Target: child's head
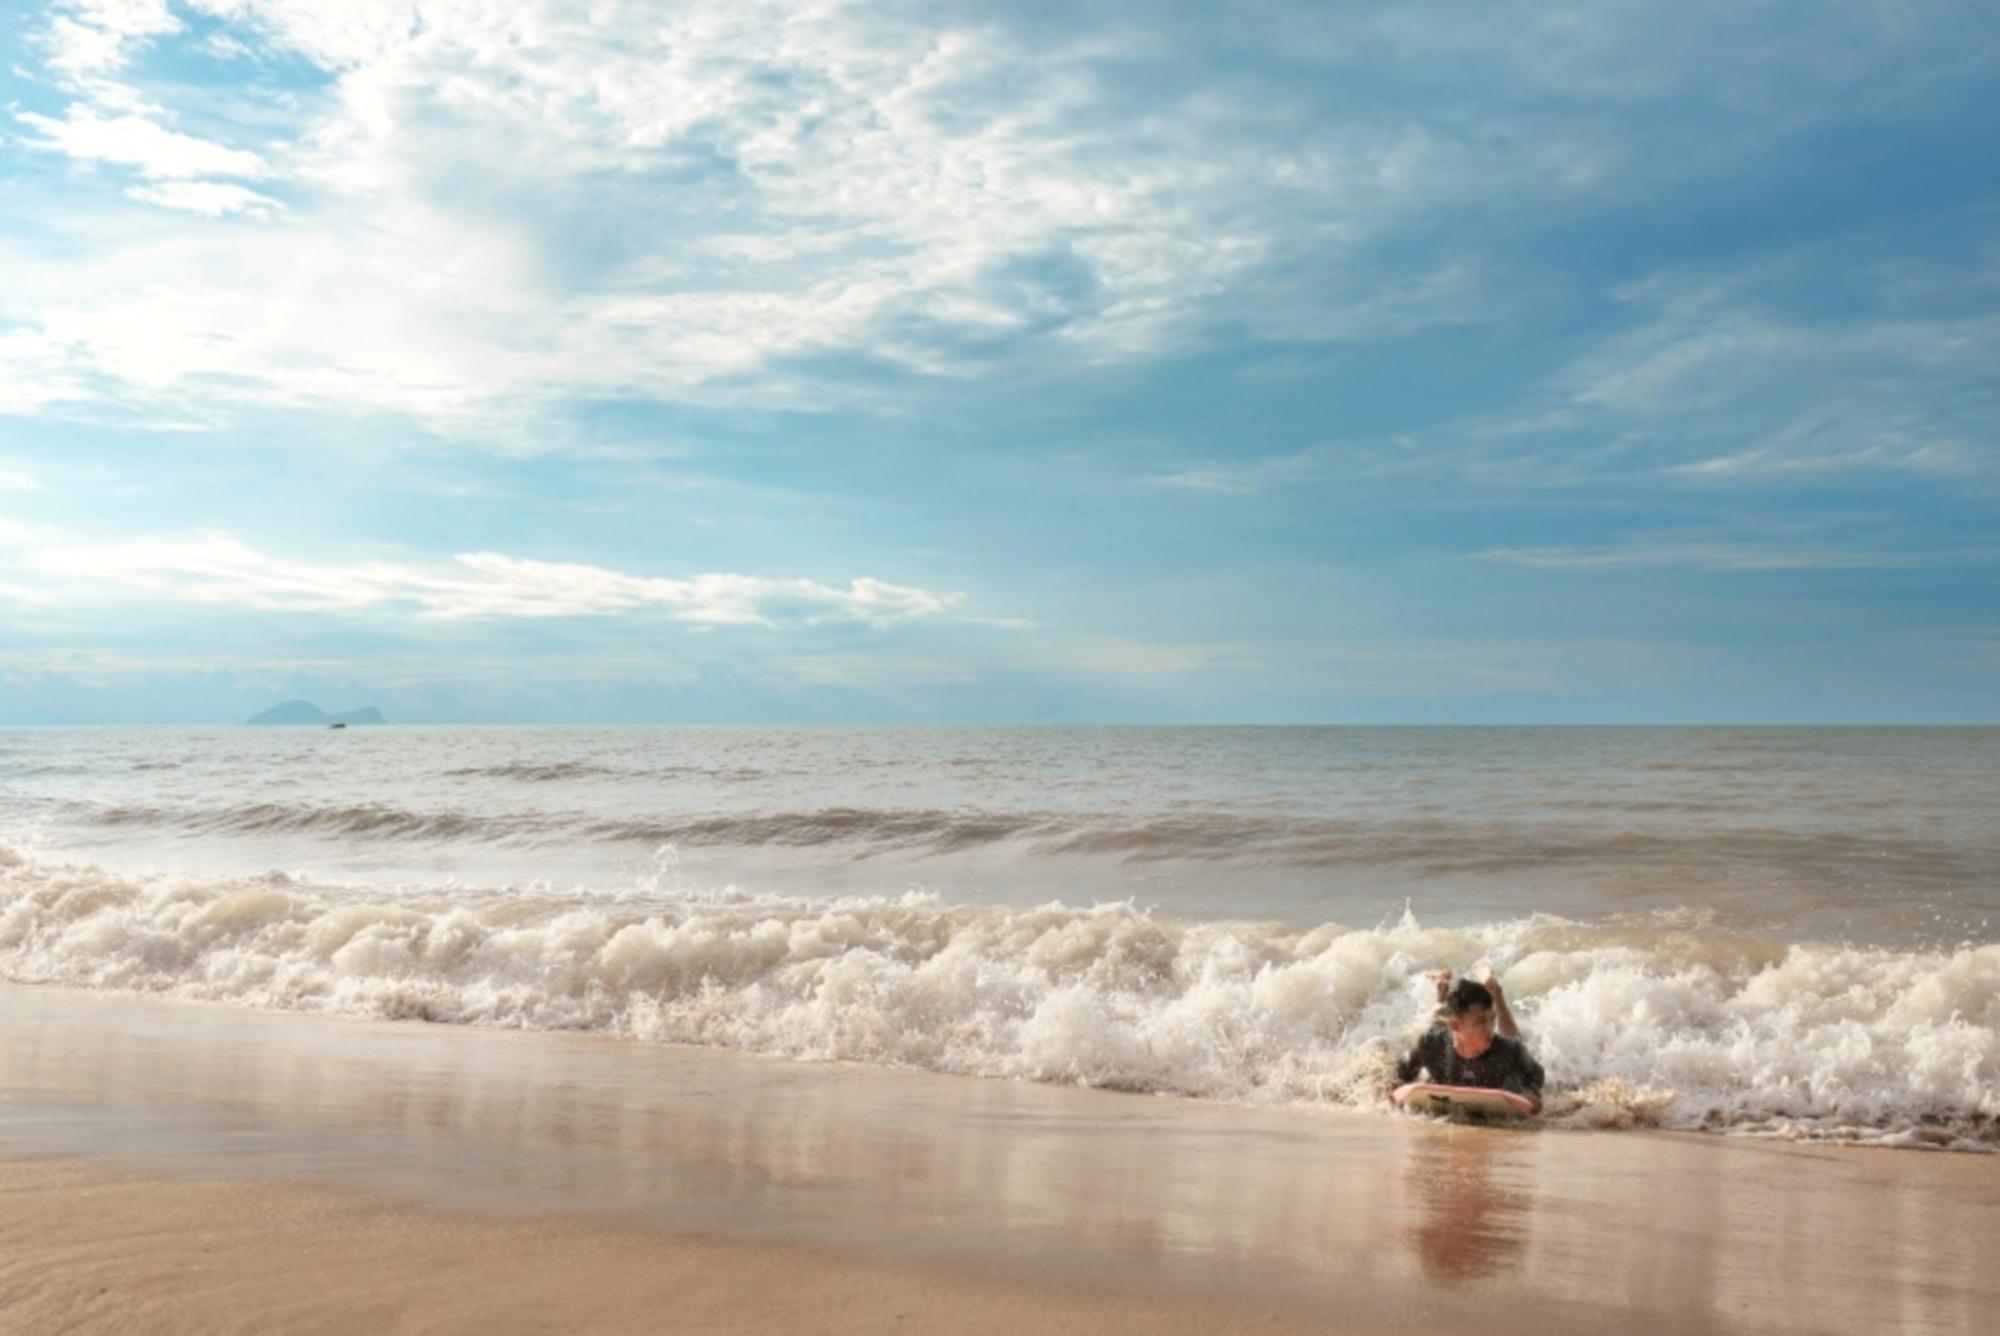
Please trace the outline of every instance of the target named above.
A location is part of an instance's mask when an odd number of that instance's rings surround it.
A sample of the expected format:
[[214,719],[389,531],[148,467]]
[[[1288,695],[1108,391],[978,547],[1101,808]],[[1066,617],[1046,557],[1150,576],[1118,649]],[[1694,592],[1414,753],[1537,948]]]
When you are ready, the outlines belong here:
[[1477,1057],[1491,1045],[1495,1031],[1494,995],[1484,986],[1469,979],[1459,979],[1447,994],[1444,1003],[1447,1014],[1447,1024],[1453,1035],[1455,1046],[1463,1057]]

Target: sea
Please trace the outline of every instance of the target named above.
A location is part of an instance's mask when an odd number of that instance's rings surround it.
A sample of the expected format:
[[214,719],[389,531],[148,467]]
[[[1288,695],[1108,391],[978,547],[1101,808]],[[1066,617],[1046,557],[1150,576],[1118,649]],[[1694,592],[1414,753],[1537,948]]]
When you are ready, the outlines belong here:
[[387,728],[0,729],[0,980],[401,1021],[590,1032],[759,1053],[1223,1101],[1338,1107],[1394,1117],[1384,1096],[1395,1055],[1428,1023],[1438,970],[1498,978],[1549,1081],[1548,1122],[1571,1127],[1684,1129],[1966,1151],[2000,1151],[2000,728],[540,728]]

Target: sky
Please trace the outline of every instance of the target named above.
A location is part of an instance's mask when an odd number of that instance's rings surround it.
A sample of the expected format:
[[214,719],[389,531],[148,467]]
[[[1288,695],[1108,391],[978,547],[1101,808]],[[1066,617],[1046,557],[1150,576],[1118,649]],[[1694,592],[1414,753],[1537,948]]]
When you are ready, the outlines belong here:
[[415,723],[2000,723],[2000,31],[1987,0],[1723,0],[940,3],[728,0],[75,0],[0,11],[0,724],[228,724],[290,697]]

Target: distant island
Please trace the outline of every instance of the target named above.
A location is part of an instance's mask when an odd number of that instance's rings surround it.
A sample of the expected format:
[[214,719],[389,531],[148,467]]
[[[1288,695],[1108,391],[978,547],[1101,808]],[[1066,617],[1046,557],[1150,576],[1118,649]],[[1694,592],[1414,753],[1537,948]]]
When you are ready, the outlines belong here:
[[334,713],[325,712],[309,701],[295,700],[277,705],[253,716],[245,722],[252,726],[293,725],[381,725],[387,722],[378,709],[371,706],[356,710]]

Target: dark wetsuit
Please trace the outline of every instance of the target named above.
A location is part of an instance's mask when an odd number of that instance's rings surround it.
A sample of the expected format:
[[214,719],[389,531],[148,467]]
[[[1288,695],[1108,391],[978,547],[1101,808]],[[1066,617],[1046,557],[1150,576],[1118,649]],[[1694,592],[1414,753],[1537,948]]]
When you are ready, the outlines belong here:
[[1457,1053],[1449,1030],[1440,1026],[1426,1032],[1397,1067],[1396,1078],[1399,1085],[1417,1080],[1420,1070],[1428,1070],[1428,1080],[1439,1084],[1502,1089],[1539,1100],[1544,1082],[1544,1072],[1519,1040],[1495,1034],[1489,1048],[1477,1058],[1467,1059]]

